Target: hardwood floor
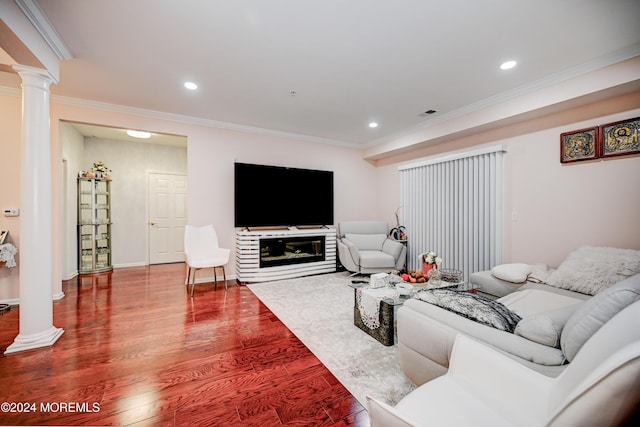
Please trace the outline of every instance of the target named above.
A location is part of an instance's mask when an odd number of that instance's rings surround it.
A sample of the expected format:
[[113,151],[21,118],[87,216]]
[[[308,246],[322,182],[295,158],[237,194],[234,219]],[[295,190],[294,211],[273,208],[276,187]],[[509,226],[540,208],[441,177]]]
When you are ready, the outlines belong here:
[[[319,361],[246,287],[230,282],[228,291],[220,282],[216,290],[209,284],[196,286],[195,297],[190,298],[184,284],[185,264],[169,264],[146,267],[117,269],[111,273],[80,277],[63,283],[64,298],[54,303],[54,326],[66,330],[54,346],[0,357],[0,402],[14,402],[13,408],[21,413],[0,411],[0,424],[9,425],[239,426],[369,426],[368,413]],[[15,307],[0,317],[0,351],[4,352],[18,333],[19,308]]]

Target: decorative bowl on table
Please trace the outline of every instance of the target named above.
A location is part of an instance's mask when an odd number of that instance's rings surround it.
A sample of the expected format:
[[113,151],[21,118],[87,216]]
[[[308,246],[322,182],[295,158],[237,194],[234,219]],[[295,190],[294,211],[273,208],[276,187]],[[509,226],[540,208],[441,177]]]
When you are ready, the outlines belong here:
[[458,285],[463,283],[463,274],[461,270],[453,269],[440,269],[440,275],[441,275],[440,279],[443,285],[453,286],[454,285]]
[[421,270],[409,270],[408,272],[401,275],[401,278],[406,282],[408,282],[416,286],[421,286],[425,284],[428,279]]

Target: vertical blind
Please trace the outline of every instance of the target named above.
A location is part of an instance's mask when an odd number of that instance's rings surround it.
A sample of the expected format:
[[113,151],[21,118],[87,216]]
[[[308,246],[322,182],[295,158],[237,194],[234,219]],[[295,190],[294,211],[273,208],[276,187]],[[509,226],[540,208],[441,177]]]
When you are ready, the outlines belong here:
[[400,167],[401,185],[401,216],[408,236],[408,269],[421,269],[418,257],[422,252],[435,251],[443,260],[442,268],[461,269],[467,282],[470,273],[489,269],[502,262],[502,195],[503,183],[502,146],[489,148]]

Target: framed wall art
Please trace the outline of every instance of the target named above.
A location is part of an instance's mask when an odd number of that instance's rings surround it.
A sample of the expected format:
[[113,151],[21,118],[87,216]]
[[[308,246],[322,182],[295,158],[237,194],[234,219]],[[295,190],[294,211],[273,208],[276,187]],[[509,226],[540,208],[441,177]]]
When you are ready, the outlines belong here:
[[0,230],[0,244],[4,244],[9,232],[6,230]]
[[596,159],[600,156],[599,131],[598,127],[594,127],[563,133],[560,136],[560,159],[562,163],[566,163]]
[[635,118],[603,125],[600,127],[601,139],[601,153],[602,157],[609,157],[640,153],[640,141],[639,137],[640,125],[640,117]]

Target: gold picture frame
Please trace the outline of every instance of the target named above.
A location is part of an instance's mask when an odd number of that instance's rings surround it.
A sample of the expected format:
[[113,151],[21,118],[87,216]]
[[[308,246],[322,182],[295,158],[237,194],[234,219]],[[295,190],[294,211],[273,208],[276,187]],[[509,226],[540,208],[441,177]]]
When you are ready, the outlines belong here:
[[601,142],[601,155],[603,158],[619,156],[640,153],[640,117],[611,123],[600,126]]
[[598,126],[579,130],[562,133],[560,136],[560,159],[561,163],[568,163],[580,161],[596,159],[600,157],[600,134]]

